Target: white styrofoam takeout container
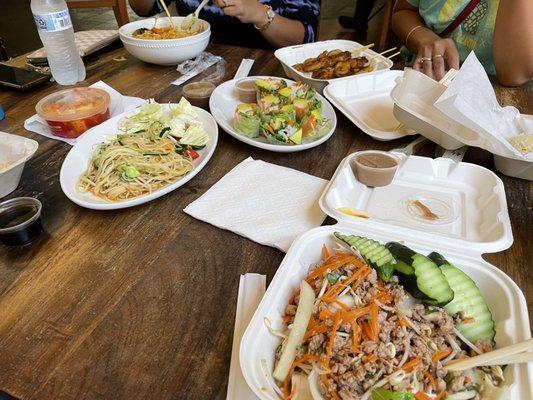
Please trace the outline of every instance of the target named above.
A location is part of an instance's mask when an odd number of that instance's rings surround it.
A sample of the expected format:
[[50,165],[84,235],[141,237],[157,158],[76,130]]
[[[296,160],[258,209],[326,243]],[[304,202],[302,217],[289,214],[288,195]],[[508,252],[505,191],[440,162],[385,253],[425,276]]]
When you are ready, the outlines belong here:
[[275,51],[275,56],[280,62],[287,76],[294,80],[298,80],[311,85],[321,92],[328,83],[352,78],[354,76],[360,76],[374,73],[385,70],[389,70],[393,64],[391,60],[370,49],[365,50],[356,56],[366,55],[374,66],[373,71],[345,77],[328,80],[311,78],[311,73],[300,72],[293,68],[293,64],[302,63],[307,59],[316,57],[324,51],[330,51],[335,49],[339,49],[343,51],[351,51],[353,54],[359,48],[365,46],[353,41],[337,39],[304,44],[285,47]]
[[372,74],[356,75],[348,79],[337,80],[328,84],[324,89],[324,96],[342,113],[361,130],[375,139],[385,141],[392,140],[417,133],[414,130],[404,126],[398,128],[400,123],[393,114],[394,103],[391,98],[390,93],[396,83],[396,79],[403,75],[403,71],[396,71],[388,70],[378,74]]
[[38,147],[38,143],[34,140],[26,138],[21,136],[0,132],[0,199],[15,190],[19,183],[23,170],[26,161],[30,159],[36,151]]
[[[465,145],[483,148],[494,153],[494,149],[488,140],[473,130],[450,118],[437,109],[434,104],[446,89],[445,86],[417,71],[407,68],[402,78],[397,78],[397,84],[391,92],[391,96],[394,102],[394,116],[405,125],[413,129],[442,147],[449,150],[454,150]],[[498,170],[506,175],[529,180],[533,180],[533,163],[523,160],[516,159],[494,154],[495,165]],[[531,120],[533,116],[522,114],[521,118]]]
[[[241,370],[250,387],[261,400],[279,400],[278,396],[272,387],[275,350],[280,343],[278,338],[270,334],[263,321],[267,317],[276,331],[283,326],[282,318],[287,302],[307,274],[309,266],[321,259],[321,250],[323,243],[332,248],[335,242],[332,235],[335,231],[366,236],[384,243],[390,241],[405,241],[406,245],[425,254],[436,250],[469,275],[477,284],[487,300],[496,324],[496,343],[499,348],[531,337],[526,300],[520,289],[505,273],[482,259],[481,253],[499,251],[511,246],[512,238],[503,184],[495,174],[482,167],[466,163],[455,163],[448,159],[432,159],[414,156],[404,159],[391,185],[383,188],[368,188],[357,181],[351,170],[350,162],[357,152],[343,160],[320,198],[320,207],[329,215],[337,219],[339,224],[312,229],[295,240],[281,264],[253,317],[242,339],[240,351]],[[409,227],[405,226],[407,220],[402,200],[416,194],[443,200],[453,206],[456,216],[443,224],[431,224],[416,220]],[[533,394],[533,365],[518,364],[508,366],[505,371],[506,383],[512,385],[511,399],[531,399]],[[351,217],[337,212],[338,207],[354,207],[377,217],[368,219]]]
[[[206,21],[199,19],[197,22],[203,24],[205,30],[195,35],[178,39],[151,40],[134,38],[131,33],[140,28],[150,28],[154,26],[155,18],[149,18],[128,23],[119,28],[119,36],[127,51],[135,57],[143,61],[159,65],[176,65],[180,62],[194,58],[203,52],[208,45],[211,33],[210,24]],[[158,18],[158,26],[169,26],[168,16],[164,18]],[[180,25],[186,17],[172,17],[172,20],[175,25]]]
[[433,105],[436,101],[446,89],[446,86],[419,72],[411,69],[406,69],[403,76],[397,79],[397,84],[390,93],[394,103],[394,115],[402,123],[418,132],[447,150],[454,150],[464,146],[463,142],[456,139],[447,133],[451,131],[463,135],[477,136],[476,133],[449,118],[445,115]]

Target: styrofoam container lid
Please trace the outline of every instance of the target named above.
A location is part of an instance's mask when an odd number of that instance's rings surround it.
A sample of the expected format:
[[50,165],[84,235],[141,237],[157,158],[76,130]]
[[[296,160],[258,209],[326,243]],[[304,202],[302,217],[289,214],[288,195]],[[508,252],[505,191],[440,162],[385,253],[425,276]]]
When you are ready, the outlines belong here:
[[414,130],[404,126],[397,120],[393,113],[394,103],[390,94],[396,83],[396,79],[403,76],[403,71],[384,71],[380,74],[356,75],[348,79],[336,80],[328,84],[324,89],[324,96],[342,113],[359,128],[368,135],[378,140],[392,140],[417,133]]
[[[343,160],[321,196],[319,203],[323,211],[343,224],[355,226],[361,225],[370,226],[376,230],[409,232],[414,236],[424,231],[424,236],[416,238],[419,242],[429,244],[444,241],[450,250],[470,253],[478,256],[483,253],[501,251],[512,245],[513,239],[503,183],[494,173],[484,167],[464,162],[456,163],[446,158],[431,159],[427,157],[411,156],[395,153],[401,159],[399,168],[391,184],[383,187],[371,188],[364,185],[357,180],[350,165],[351,161],[359,153],[353,153]],[[413,204],[417,199],[439,216],[437,220],[427,220],[420,216],[417,209]],[[347,215],[338,210],[345,207],[364,212],[371,216],[367,220]]]

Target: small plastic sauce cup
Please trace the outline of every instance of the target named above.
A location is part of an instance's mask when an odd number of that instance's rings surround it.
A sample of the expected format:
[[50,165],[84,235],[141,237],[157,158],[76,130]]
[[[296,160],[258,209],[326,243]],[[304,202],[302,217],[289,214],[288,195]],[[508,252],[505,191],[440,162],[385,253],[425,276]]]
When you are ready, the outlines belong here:
[[192,105],[203,108],[207,108],[209,104],[209,99],[212,93],[216,87],[214,83],[208,82],[195,82],[187,84],[183,88],[183,95]]
[[254,82],[255,80],[251,78],[243,78],[238,80],[235,85],[235,89],[238,95],[240,101],[244,103],[253,103],[257,101],[255,84]]
[[359,152],[352,160],[351,165],[352,169],[357,179],[362,183],[370,187],[380,187],[389,185],[391,183],[398,168],[398,159],[386,151],[371,150]]
[[52,131],[54,135],[67,138],[77,138],[88,129],[101,123],[109,119],[109,111],[110,97],[108,93],[102,89],[86,87],[76,87],[53,93],[40,100],[36,106],[36,111],[39,116],[45,120]]
[[12,246],[21,246],[29,243],[42,232],[41,215],[42,205],[39,200],[31,197],[21,197],[5,201],[0,204],[0,243]]

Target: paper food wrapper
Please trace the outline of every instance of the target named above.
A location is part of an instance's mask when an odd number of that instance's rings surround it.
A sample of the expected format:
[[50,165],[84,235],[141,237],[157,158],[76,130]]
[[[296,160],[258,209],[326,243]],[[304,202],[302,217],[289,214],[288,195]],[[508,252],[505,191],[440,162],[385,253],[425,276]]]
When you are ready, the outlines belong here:
[[[111,118],[124,112],[125,111],[135,108],[144,102],[143,99],[136,97],[124,96],[114,89],[102,81],[98,81],[89,87],[102,89],[108,92],[110,96],[110,103],[109,107],[110,117]],[[77,138],[64,138],[54,135],[45,120],[40,117],[36,114],[26,120],[24,124],[25,129],[55,140],[60,140],[69,144],[73,145],[79,141],[81,137],[88,134],[99,125],[88,130]]]
[[522,134],[533,134],[533,116],[522,115],[515,107],[500,107],[494,89],[483,67],[472,51],[461,67],[457,75],[444,92],[434,104],[442,113],[473,131],[463,134],[451,135],[465,144],[483,148],[495,154],[511,158],[528,161],[533,161],[533,153],[523,154],[513,147],[508,140],[513,137]]

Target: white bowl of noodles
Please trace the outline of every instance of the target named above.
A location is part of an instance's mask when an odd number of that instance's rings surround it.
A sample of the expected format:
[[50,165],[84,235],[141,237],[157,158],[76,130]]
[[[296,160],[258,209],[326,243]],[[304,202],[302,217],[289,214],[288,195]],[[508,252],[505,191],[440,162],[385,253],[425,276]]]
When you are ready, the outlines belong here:
[[[150,18],[129,23],[123,26],[119,30],[119,36],[127,51],[135,57],[143,61],[159,65],[176,65],[181,62],[195,57],[202,53],[208,45],[211,33],[209,22],[200,19],[193,25],[189,31],[169,30],[170,24],[168,18]],[[148,32],[144,35],[138,36],[137,34],[141,29],[149,30],[154,27],[165,29],[167,31],[160,34],[152,34]],[[185,17],[173,17],[172,20],[176,27],[180,27]]]

